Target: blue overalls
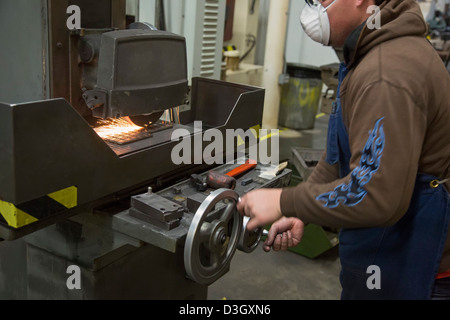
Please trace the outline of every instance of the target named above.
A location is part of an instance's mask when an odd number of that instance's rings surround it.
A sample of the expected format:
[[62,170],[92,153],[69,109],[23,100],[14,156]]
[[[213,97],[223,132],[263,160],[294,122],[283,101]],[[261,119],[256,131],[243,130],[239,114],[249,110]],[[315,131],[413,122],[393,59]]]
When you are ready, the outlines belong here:
[[[410,206],[405,215],[394,225],[390,227],[385,227],[354,229],[342,229],[340,233],[340,241],[339,248],[342,267],[340,279],[342,287],[341,299],[418,299],[422,300],[430,298],[433,286],[440,262],[447,233],[450,214],[450,196],[443,185],[431,187],[431,182],[439,178],[424,174],[418,174]],[[327,151],[327,162],[331,164],[339,164],[341,178],[351,174],[349,165],[351,156],[348,133],[343,122],[340,97],[338,97],[333,112],[330,116]],[[332,208],[341,205],[357,205],[367,193],[364,189],[364,184],[370,182],[370,175],[363,183],[352,178],[349,185],[341,186],[340,190],[353,190],[352,196],[333,204],[331,200],[325,204]],[[377,152],[382,152],[384,134],[379,124],[374,130],[372,141],[365,147],[375,151],[375,140],[378,144]],[[369,278],[375,274],[370,268],[374,266],[378,268],[380,284],[379,288],[371,286]],[[342,82],[347,74],[346,64],[342,63],[340,68],[338,94]],[[369,166],[374,174],[377,170],[376,157],[372,157]],[[326,194],[317,200],[329,199]]]

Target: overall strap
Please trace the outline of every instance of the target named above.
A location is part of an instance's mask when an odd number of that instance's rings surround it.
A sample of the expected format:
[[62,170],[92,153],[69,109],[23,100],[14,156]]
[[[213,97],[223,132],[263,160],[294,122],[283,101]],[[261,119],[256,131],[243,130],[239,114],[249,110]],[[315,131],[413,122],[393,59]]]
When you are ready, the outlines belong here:
[[336,101],[333,105],[332,113],[331,113],[328,127],[327,150],[327,155],[326,162],[332,165],[339,164],[340,168],[340,176],[343,177],[349,174],[350,172],[349,164],[351,156],[348,133],[343,121],[342,113],[341,94],[340,95],[341,86],[348,73],[348,70],[344,62],[340,64],[339,75],[339,82],[337,90],[337,97]]

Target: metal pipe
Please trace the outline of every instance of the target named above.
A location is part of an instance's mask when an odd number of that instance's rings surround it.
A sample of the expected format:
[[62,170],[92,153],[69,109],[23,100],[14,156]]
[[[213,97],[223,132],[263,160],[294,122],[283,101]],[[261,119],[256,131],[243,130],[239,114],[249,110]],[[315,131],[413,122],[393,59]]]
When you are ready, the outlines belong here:
[[269,129],[276,129],[278,126],[278,118],[280,103],[281,89],[279,83],[279,76],[283,73],[285,45],[287,28],[287,24],[289,4],[289,0],[274,0],[270,2],[270,7],[265,56],[263,80],[263,86],[266,90],[266,95],[263,118],[263,127]]

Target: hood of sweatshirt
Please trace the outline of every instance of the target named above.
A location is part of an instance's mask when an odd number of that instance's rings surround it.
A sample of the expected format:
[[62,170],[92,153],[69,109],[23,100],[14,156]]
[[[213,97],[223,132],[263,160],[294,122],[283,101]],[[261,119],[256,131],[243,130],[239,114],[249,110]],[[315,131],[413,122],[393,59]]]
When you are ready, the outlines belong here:
[[382,43],[397,38],[407,36],[421,36],[425,37],[428,29],[419,5],[413,0],[390,0],[381,4],[379,13],[381,20],[380,29],[370,28],[364,23],[354,30],[349,36],[345,45],[344,50],[346,61],[349,67],[356,63],[373,48]]

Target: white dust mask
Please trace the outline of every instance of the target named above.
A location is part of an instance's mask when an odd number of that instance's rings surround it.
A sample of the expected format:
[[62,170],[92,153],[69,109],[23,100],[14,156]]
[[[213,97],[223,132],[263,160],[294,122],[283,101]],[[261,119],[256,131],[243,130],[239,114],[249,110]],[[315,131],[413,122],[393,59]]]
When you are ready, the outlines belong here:
[[330,37],[330,25],[328,16],[327,11],[337,0],[335,0],[325,8],[320,4],[306,5],[302,12],[300,20],[301,20],[301,24],[306,34],[313,40],[327,46],[329,45]]

